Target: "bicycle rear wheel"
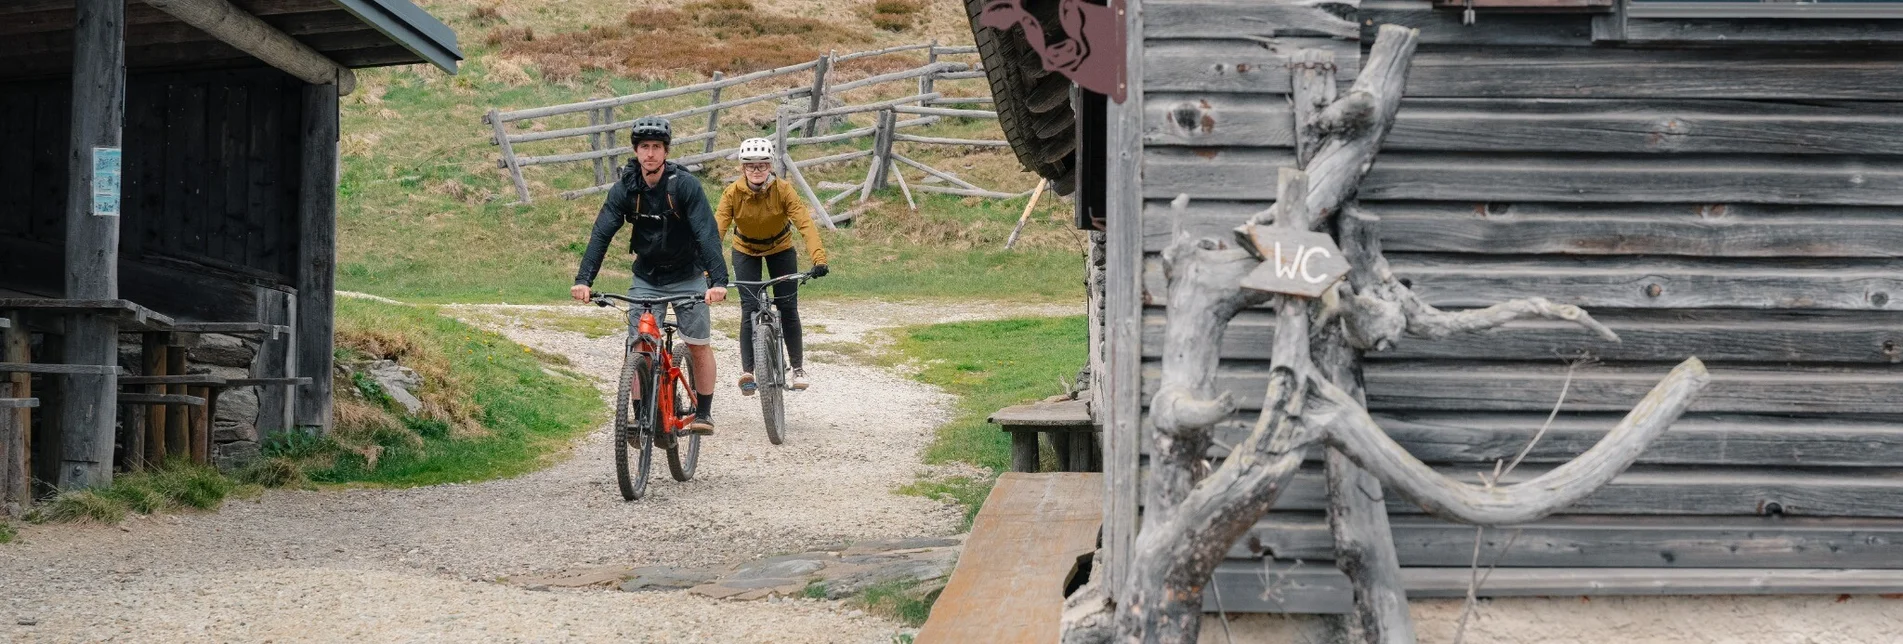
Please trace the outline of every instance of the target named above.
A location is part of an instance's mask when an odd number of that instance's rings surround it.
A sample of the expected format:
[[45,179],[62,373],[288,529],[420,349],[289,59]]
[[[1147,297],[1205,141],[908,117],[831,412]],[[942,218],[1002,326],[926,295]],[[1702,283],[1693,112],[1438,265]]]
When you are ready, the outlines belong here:
[[785,418],[783,397],[785,378],[784,358],[776,325],[757,323],[754,332],[756,378],[766,432],[770,442],[775,445],[783,445],[785,437]]
[[[653,372],[650,357],[630,350],[626,356],[619,384],[615,414],[615,462],[618,486],[625,500],[632,501],[640,499],[644,495],[651,468],[653,442],[651,428],[653,402],[652,387]],[[637,386],[642,394],[639,400],[634,400],[632,394]],[[631,464],[630,458],[639,459]]]
[[[694,476],[703,435],[688,433],[685,438],[685,446],[681,436],[676,437],[665,450],[671,475],[676,481],[685,482],[691,480]],[[692,361],[682,349],[686,347],[677,344],[674,352],[675,360],[682,370],[682,377],[673,381],[675,408],[674,412],[678,417],[700,412],[695,407],[697,399],[693,388],[694,376]]]

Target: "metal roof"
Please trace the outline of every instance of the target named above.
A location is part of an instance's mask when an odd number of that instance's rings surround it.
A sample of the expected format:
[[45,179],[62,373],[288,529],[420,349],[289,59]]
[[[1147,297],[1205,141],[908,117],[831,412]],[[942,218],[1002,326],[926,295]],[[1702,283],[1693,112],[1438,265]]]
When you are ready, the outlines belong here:
[[336,4],[415,54],[419,56],[418,62],[428,62],[453,75],[457,70],[457,64],[464,56],[458,47],[456,33],[448,26],[408,0],[333,0]]

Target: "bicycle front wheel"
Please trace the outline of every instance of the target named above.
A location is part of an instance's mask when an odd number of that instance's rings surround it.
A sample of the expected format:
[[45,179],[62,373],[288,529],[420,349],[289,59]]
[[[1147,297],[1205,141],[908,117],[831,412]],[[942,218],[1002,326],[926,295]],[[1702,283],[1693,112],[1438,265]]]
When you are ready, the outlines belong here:
[[[691,480],[694,476],[701,444],[702,435],[689,433],[684,438],[677,436],[665,450],[671,475],[676,481],[685,482]],[[673,381],[676,417],[702,412],[694,407],[696,399],[693,384],[695,375],[691,359],[682,349],[686,347],[676,344],[675,360],[682,370],[682,377]]]
[[760,323],[755,326],[753,335],[754,343],[756,373],[765,378],[758,378],[758,395],[761,402],[765,429],[770,442],[775,445],[783,445],[785,436],[785,419],[783,395],[786,375],[777,325]]
[[[615,463],[618,485],[625,500],[632,501],[640,499],[644,495],[651,468],[653,442],[651,428],[652,410],[654,397],[652,393],[653,370],[649,356],[630,350],[626,356],[618,388],[615,416]],[[635,391],[642,392],[638,400],[634,396]]]

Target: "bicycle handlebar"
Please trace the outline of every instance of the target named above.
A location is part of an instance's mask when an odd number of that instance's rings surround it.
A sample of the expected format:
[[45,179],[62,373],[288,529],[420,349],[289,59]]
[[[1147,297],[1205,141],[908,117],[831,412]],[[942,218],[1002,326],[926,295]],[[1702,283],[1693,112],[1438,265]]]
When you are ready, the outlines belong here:
[[733,286],[756,287],[765,287],[792,280],[806,281],[812,279],[808,273],[792,273],[774,278],[770,280],[760,281],[730,281],[729,284]]
[[656,306],[673,303],[684,302],[705,302],[705,294],[678,295],[662,298],[646,299],[632,298],[612,293],[600,292],[593,292],[591,296],[592,301],[599,306],[610,306],[608,299],[620,300],[636,306]]

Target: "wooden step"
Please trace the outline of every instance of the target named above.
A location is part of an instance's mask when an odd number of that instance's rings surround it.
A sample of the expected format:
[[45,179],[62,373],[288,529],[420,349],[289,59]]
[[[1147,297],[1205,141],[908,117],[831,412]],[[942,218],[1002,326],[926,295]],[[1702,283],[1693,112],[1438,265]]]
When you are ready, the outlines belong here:
[[1079,557],[1086,557],[1096,550],[1102,515],[1103,479],[1096,473],[1001,474],[974,521],[961,558],[915,642],[921,644],[985,642],[993,644],[1057,642],[1065,589],[1075,573]]

